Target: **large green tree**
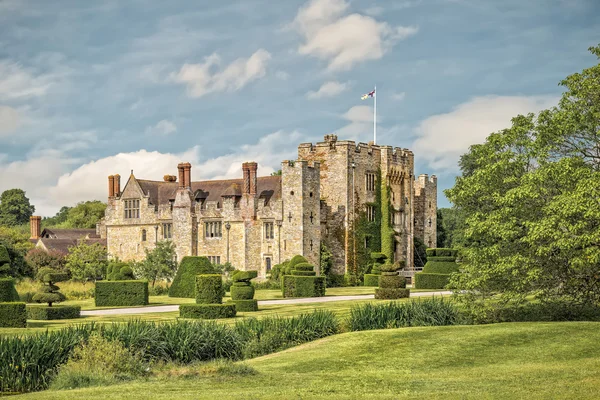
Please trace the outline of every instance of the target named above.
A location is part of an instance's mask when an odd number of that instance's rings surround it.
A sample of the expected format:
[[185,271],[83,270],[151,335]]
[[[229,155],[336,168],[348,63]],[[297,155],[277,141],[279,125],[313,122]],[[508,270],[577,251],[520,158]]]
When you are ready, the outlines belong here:
[[96,201],[90,201],[80,202],[74,207],[63,206],[55,216],[49,218],[45,218],[42,222],[44,227],[71,228],[95,228],[97,222],[105,215],[106,204],[100,201],[94,200]]
[[21,189],[10,189],[3,192],[0,196],[0,225],[14,226],[29,223],[29,219],[33,214],[35,210],[35,206],[31,205],[29,199],[25,196],[25,192]]
[[152,286],[154,286],[157,280],[165,280],[169,281],[174,277],[177,267],[175,248],[173,242],[169,241],[160,241],[156,243],[155,248],[151,250],[145,249],[146,255],[145,260],[139,263],[135,263],[133,267],[135,275],[152,282]]
[[[598,304],[600,299],[600,147],[600,64],[570,76],[561,83],[566,89],[558,106],[537,115],[515,116],[510,128],[490,135],[484,143],[472,146],[460,161],[462,172],[454,187],[446,191],[446,195],[465,216],[462,243],[465,263],[461,266],[463,273],[453,277],[451,284],[454,288],[466,290],[466,295],[459,297],[470,306],[489,311],[494,307],[522,303],[530,294],[543,301],[559,300],[573,304]],[[600,47],[589,49],[600,58]],[[496,302],[486,301],[494,295]]]
[[97,243],[89,245],[83,242],[70,248],[69,253],[66,257],[66,267],[70,272],[73,279],[84,282],[89,281],[95,281],[96,279],[104,277],[106,271],[107,261],[107,252],[105,247]]

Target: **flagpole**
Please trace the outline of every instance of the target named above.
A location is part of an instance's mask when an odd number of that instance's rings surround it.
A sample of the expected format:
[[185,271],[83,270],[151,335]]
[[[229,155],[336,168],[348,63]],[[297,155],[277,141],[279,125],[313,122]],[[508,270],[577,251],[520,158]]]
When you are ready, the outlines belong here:
[[376,91],[376,86],[375,84],[374,93],[374,131],[374,144],[376,144],[376,106],[377,102],[376,100],[377,96]]

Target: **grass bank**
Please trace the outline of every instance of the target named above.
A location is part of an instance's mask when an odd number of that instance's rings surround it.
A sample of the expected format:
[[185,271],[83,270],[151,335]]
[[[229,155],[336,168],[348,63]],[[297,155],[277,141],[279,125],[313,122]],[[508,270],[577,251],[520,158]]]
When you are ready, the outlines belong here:
[[241,398],[264,399],[301,398],[372,399],[406,399],[410,398],[445,399],[519,398],[537,399],[560,398],[595,399],[600,385],[600,322],[562,322],[558,323],[512,323],[472,326],[420,327],[346,333],[330,337],[281,352],[235,364],[232,368],[212,368],[210,364],[172,368],[158,372],[153,378],[120,385],[73,390],[40,392],[13,397],[17,399],[55,399],[88,398],[117,399],[126,398],[155,399],[236,399]]

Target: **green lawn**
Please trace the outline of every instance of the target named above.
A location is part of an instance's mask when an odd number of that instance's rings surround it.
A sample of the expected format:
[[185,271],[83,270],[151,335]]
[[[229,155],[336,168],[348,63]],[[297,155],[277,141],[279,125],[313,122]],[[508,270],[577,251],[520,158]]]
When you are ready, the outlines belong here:
[[130,398],[151,399],[306,399],[318,398],[359,399],[597,399],[600,380],[600,323],[584,322],[564,323],[519,323],[472,326],[426,327],[346,333],[245,362],[256,371],[255,375],[236,371],[220,372],[205,366],[175,368],[149,379],[114,386],[62,391],[48,391],[15,397],[40,400],[75,398],[114,399]]

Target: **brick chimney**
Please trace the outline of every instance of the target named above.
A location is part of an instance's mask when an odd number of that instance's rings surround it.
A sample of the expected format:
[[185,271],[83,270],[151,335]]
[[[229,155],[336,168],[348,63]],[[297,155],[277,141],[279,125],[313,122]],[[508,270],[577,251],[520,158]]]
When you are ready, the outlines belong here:
[[188,162],[187,162],[183,164],[184,172],[185,185],[183,186],[186,188],[191,189],[191,164]]
[[243,176],[243,193],[245,194],[256,195],[257,189],[257,162],[246,162],[242,164]]
[[181,188],[185,187],[185,175],[184,171],[185,167],[184,168],[184,163],[179,163],[177,167],[178,169],[178,179],[179,183],[178,187]]
[[120,176],[119,174],[115,174],[113,177],[114,181],[113,190],[113,196],[120,196],[121,192],[120,191],[121,188],[120,183]]
[[115,176],[111,175],[109,176],[108,177],[108,194],[109,198],[114,197],[114,177]]
[[36,240],[40,238],[41,232],[41,216],[31,216],[30,219],[30,231],[31,235],[30,240]]

